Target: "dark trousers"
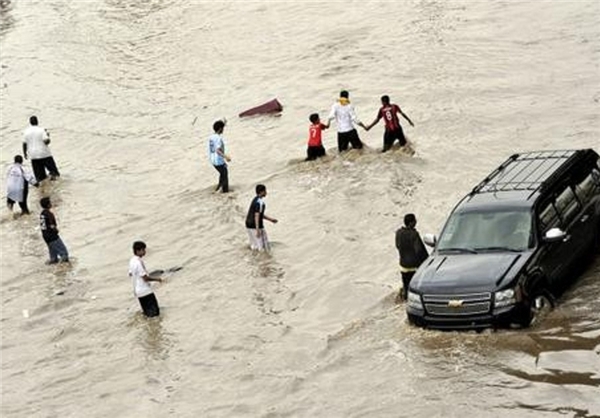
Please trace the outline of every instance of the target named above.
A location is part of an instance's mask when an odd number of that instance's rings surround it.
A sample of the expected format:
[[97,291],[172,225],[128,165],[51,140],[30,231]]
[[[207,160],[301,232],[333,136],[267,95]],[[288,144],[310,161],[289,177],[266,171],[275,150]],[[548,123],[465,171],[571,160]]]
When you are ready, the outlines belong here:
[[385,152],[391,148],[396,139],[399,141],[401,146],[403,146],[407,143],[401,125],[396,130],[392,131],[385,131],[384,136],[384,140],[383,151]]
[[142,308],[143,312],[145,316],[150,317],[159,316],[160,311],[157,300],[154,294],[152,292],[151,294],[138,298],[140,304]]
[[223,193],[227,193],[229,191],[228,174],[228,169],[226,164],[222,164],[224,165],[214,165],[215,169],[219,172],[219,182],[218,186],[216,190],[220,188]]
[[403,291],[402,289],[403,296],[404,300],[405,298],[406,300],[410,282],[415,273],[415,271],[411,271],[413,272],[403,272],[401,273],[403,285]]
[[32,168],[35,177],[38,183],[44,180],[47,176],[46,169],[52,177],[56,177],[60,176],[58,169],[54,160],[52,156],[44,158],[31,160]]
[[358,135],[356,129],[352,130],[347,132],[338,132],[337,136],[338,144],[338,151],[340,152],[344,151],[348,149],[350,143],[354,149],[363,149],[363,144]]
[[320,146],[308,146],[307,149],[307,156],[306,161],[313,160],[326,155],[326,151],[324,147],[322,145]]

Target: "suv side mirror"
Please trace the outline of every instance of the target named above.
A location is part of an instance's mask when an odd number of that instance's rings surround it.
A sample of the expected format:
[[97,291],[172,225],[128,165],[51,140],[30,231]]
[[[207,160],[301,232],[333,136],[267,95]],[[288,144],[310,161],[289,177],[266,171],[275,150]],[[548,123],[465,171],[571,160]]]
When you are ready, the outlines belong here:
[[435,234],[431,234],[429,233],[423,235],[423,240],[425,244],[431,247],[435,247],[435,246],[437,242],[437,238]]
[[555,227],[548,230],[544,235],[544,241],[549,243],[562,241],[567,237],[566,233],[559,228]]

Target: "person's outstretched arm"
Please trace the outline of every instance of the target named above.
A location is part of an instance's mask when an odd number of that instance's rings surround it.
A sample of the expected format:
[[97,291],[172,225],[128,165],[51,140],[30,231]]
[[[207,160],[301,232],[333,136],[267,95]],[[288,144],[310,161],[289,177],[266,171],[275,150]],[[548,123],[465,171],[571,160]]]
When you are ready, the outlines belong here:
[[401,111],[403,110],[398,109],[399,113],[408,121],[410,125],[414,127],[414,125],[410,118],[403,112]]
[[277,219],[266,216],[268,215],[263,215],[263,218],[273,223],[277,223],[278,221]]

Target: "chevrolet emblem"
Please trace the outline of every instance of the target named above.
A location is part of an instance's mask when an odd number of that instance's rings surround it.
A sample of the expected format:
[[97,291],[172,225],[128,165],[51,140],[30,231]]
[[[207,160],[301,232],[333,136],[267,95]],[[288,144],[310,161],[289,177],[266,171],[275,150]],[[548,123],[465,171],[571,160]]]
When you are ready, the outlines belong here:
[[463,304],[463,300],[452,300],[448,301],[448,306],[450,307],[457,308],[462,306]]

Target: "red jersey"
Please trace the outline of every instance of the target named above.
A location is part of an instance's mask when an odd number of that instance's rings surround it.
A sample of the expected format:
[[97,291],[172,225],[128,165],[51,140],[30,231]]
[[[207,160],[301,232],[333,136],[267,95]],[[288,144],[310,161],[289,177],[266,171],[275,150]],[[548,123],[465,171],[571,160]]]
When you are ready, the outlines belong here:
[[318,146],[322,146],[322,130],[327,128],[323,123],[319,123],[317,124],[311,124],[309,128],[309,134],[308,145],[309,147]]
[[386,131],[394,131],[399,129],[400,125],[399,120],[397,115],[401,110],[399,106],[395,104],[391,104],[382,106],[378,113],[377,119],[383,118],[385,123],[385,127]]

